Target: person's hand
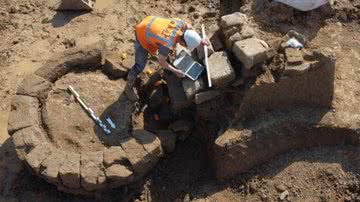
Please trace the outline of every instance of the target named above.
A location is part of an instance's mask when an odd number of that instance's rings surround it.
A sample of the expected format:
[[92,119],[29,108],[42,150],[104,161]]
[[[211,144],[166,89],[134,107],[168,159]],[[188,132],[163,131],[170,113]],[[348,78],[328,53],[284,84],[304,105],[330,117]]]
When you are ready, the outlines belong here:
[[208,39],[202,39],[200,43],[202,46],[206,46],[204,45],[209,46],[210,44],[210,43]]
[[182,78],[186,77],[185,76],[185,75],[182,71],[178,70],[173,73],[175,73],[177,77]]

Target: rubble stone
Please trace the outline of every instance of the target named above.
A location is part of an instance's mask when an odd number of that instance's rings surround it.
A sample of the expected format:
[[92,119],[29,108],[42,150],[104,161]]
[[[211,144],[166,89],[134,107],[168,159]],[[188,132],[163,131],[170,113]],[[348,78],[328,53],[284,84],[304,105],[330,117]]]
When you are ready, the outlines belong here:
[[41,171],[41,175],[46,178],[45,179],[49,181],[49,182],[56,183],[58,182],[59,171],[60,167],[63,163],[63,162],[67,160],[66,157],[66,153],[61,150],[57,149],[53,149],[55,150],[41,163],[41,167],[45,168]]
[[202,79],[200,77],[199,79],[194,81],[188,78],[184,78],[182,81],[182,85],[184,89],[186,96],[188,100],[193,101],[195,97],[195,94],[201,90],[205,88],[205,85]]
[[223,28],[227,28],[231,26],[241,26],[246,23],[247,23],[247,17],[246,15],[239,12],[236,12],[229,15],[222,16],[220,22],[220,26]]
[[112,147],[104,149],[104,162],[105,166],[109,166],[115,163],[122,162],[127,160],[125,151],[119,146],[112,146]]
[[303,57],[301,51],[297,49],[291,48],[286,48],[285,50],[286,60],[287,58],[287,63],[290,65],[299,65],[303,63]]
[[20,129],[28,127],[34,125],[38,125],[39,121],[39,113],[38,115],[39,102],[37,98],[26,96],[20,95],[16,95],[14,99],[11,104],[11,111],[9,116],[8,129],[10,135],[14,133],[16,131]]
[[218,88],[224,87],[229,84],[229,83],[235,79],[235,73],[233,68],[227,56],[226,52],[216,52],[210,57],[208,61],[211,80],[213,85]]
[[294,65],[288,65],[286,66],[284,72],[282,73],[286,76],[290,76],[290,77],[304,74],[306,72],[311,68],[311,65],[307,63],[306,64]]
[[36,146],[34,149],[33,148],[30,152],[30,153],[25,156],[26,163],[37,173],[39,172],[41,164],[52,152],[52,149],[50,145],[46,143]]
[[268,48],[267,44],[263,41],[255,38],[250,38],[244,40],[235,42],[232,49],[235,55],[243,64],[245,68],[250,69],[256,64],[260,63],[268,59],[267,52]]
[[125,185],[133,181],[133,172],[128,169],[124,166],[119,164],[114,164],[106,169],[105,172],[106,178],[111,181],[109,182],[114,186],[120,186]]
[[66,160],[61,166],[59,170],[59,174],[63,184],[67,187],[72,188],[80,188],[80,154],[72,153],[67,153],[66,156]]
[[168,90],[171,103],[171,106],[174,111],[177,112],[181,111],[181,110],[186,108],[191,105],[191,103],[187,98],[184,90],[181,81],[175,74],[167,72],[166,74],[165,72],[165,79],[169,90]]
[[104,175],[103,170],[103,153],[104,152],[101,151],[97,152],[92,152],[82,153],[81,156],[80,164],[81,185],[84,189],[88,191],[92,191],[98,188],[100,183],[99,176],[100,178]]
[[213,99],[221,94],[219,91],[213,90],[212,91],[208,91],[199,93],[195,95],[195,102],[196,104],[200,104],[210,100]]
[[160,139],[162,148],[163,148],[166,153],[170,153],[174,151],[176,142],[176,134],[174,133],[170,130],[161,130],[157,132],[156,133],[157,137]]
[[126,76],[129,70],[124,68],[114,61],[112,59],[106,58],[105,63],[103,69],[105,73],[116,79],[122,78]]
[[46,80],[34,74],[30,74],[32,75],[27,76],[19,86],[17,90],[17,94],[20,95],[26,95],[36,97],[40,99],[46,99],[47,97],[48,92],[51,90],[52,86],[52,84]]

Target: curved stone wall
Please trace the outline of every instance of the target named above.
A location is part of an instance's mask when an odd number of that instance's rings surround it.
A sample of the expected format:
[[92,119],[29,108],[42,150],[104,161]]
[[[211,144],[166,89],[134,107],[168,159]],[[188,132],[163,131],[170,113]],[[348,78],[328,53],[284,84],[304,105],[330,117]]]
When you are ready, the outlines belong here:
[[[159,138],[150,132],[138,128],[129,133],[133,105],[124,96],[120,96],[119,100],[114,100],[114,105],[106,106],[107,101],[99,100],[104,103],[102,107],[93,106],[98,113],[104,112],[108,116],[114,116],[114,121],[119,121],[122,126],[120,130],[116,130],[108,138],[96,127],[89,128],[93,123],[81,108],[79,104],[66,91],[67,83],[75,86],[84,81],[75,76],[62,82],[61,79],[71,74],[81,74],[88,72],[95,74],[101,74],[104,58],[103,45],[97,44],[85,48],[68,51],[56,56],[50,60],[33,74],[27,77],[20,85],[11,106],[8,129],[15,145],[17,154],[35,174],[55,185],[62,191],[78,194],[89,194],[100,189],[118,187],[132,183],[142,177],[154,167],[163,153]],[[76,137],[71,138],[77,134],[58,133],[72,127],[82,132],[91,134],[98,139],[86,141],[81,147],[75,141]],[[66,111],[54,102],[66,102],[73,103],[73,108],[69,107],[75,114]],[[88,93],[93,93],[92,97],[101,96],[93,87]],[[120,79],[120,95],[123,91],[126,82]],[[97,146],[85,149],[87,145],[93,143],[97,140]],[[56,141],[60,134],[65,135],[62,141]],[[110,111],[119,112],[117,119]],[[76,123],[76,121],[87,119],[87,124],[82,122]],[[59,118],[54,118],[55,114]],[[71,149],[70,145],[76,149]]]
[[224,179],[246,171],[255,166],[268,161],[278,155],[294,149],[299,149],[316,146],[345,144],[360,145],[360,114],[354,114],[351,112],[345,112],[337,113],[311,108],[300,108],[296,110],[286,111],[278,111],[264,115],[255,121],[239,123],[226,131],[220,136],[216,140],[212,149],[212,156],[216,171],[217,178]]

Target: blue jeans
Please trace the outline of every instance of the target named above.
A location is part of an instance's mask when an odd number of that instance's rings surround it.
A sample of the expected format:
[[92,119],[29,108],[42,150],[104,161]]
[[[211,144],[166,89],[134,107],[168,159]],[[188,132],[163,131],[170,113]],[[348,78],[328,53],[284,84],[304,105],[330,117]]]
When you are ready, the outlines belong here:
[[148,51],[142,47],[138,41],[137,39],[134,45],[135,47],[135,63],[129,72],[128,78],[133,78],[135,79],[139,73],[141,73],[144,69],[147,63]]

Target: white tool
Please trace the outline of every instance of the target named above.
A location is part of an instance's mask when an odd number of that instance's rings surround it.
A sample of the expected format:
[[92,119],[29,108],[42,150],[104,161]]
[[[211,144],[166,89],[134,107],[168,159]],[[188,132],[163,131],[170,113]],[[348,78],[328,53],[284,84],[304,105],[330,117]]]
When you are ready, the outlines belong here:
[[[210,70],[209,72],[208,56],[208,46],[206,45],[204,45],[205,62],[205,66],[207,71],[207,76],[209,89],[210,88],[212,87],[211,79]],[[204,24],[202,24],[202,31],[203,39],[206,40],[207,38],[206,36]]]
[[80,96],[71,85],[68,88],[70,92],[74,95],[75,99],[79,102],[82,107],[98,126],[100,126],[105,133],[106,134],[108,135],[112,133],[111,132],[107,127],[101,120],[100,118],[96,116],[95,112],[89,107],[85,104],[85,103],[80,97]]

